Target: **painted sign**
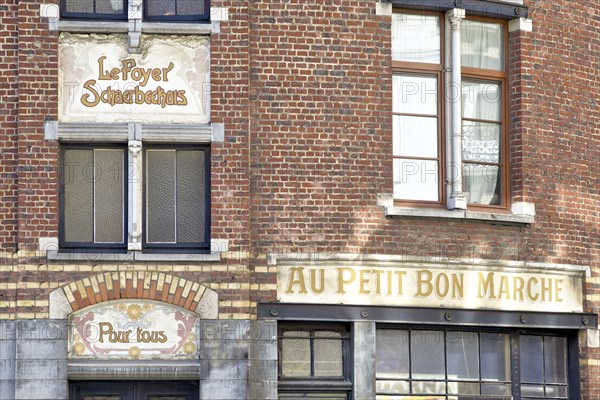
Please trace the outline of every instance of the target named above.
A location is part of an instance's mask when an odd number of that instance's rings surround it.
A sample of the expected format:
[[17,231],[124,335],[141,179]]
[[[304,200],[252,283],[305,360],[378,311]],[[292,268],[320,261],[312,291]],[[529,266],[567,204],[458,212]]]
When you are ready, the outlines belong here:
[[578,273],[524,272],[495,268],[483,270],[469,269],[404,268],[396,267],[333,266],[282,266],[278,268],[278,300],[282,302],[298,303],[376,305],[419,307],[444,307],[451,308],[571,312],[582,312],[582,284],[581,277]]
[[209,123],[209,40],[202,36],[172,36],[144,35],[140,54],[128,54],[127,35],[117,34],[106,35],[62,33],[60,37],[59,68],[59,121],[64,122],[118,122]]
[[143,300],[117,300],[104,303],[75,312],[69,317],[69,358],[89,358],[98,359],[111,358],[134,359],[154,359],[158,358],[177,359],[193,359],[198,357],[199,345],[199,320],[197,315],[186,310],[163,303]]

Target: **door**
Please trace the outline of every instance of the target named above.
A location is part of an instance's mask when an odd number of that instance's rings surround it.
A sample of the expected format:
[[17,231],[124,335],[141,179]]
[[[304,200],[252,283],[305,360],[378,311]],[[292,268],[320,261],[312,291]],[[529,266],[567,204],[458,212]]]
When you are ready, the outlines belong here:
[[198,383],[189,381],[79,381],[70,383],[70,399],[73,400],[196,400],[199,398],[198,389]]

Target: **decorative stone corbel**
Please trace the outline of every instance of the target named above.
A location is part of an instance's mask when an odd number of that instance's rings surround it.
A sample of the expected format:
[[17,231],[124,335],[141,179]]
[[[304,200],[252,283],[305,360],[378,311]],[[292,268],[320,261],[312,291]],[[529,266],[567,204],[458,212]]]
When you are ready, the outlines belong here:
[[141,0],[135,0],[130,2],[129,6],[128,15],[128,45],[130,53],[140,53],[141,51],[140,47],[141,43],[142,27],[142,8],[143,6]]

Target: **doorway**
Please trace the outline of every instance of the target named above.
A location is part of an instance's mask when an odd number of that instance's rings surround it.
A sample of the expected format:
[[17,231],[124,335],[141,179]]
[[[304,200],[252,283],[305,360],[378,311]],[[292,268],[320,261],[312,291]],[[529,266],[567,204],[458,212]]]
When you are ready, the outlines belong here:
[[76,381],[70,383],[70,399],[73,400],[196,400],[199,398],[198,387],[198,382],[188,381]]

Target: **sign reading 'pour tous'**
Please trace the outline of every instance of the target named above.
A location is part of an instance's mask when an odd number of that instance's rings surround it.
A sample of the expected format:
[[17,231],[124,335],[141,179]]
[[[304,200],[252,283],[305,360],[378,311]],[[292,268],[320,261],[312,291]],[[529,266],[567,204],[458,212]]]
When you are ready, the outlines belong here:
[[169,36],[145,35],[142,41],[140,54],[129,54],[127,44],[127,36],[122,34],[76,34],[62,33],[60,37],[59,66],[59,118],[61,122],[127,122],[132,120],[150,123],[209,123],[209,41],[205,36]]
[[140,300],[117,300],[104,303],[75,312],[69,317],[69,358],[91,358],[96,359],[111,358],[134,359],[192,359],[198,357],[199,319],[195,314],[183,309],[159,302]]

